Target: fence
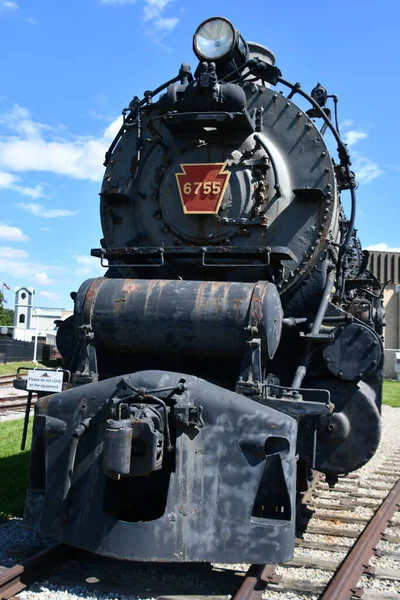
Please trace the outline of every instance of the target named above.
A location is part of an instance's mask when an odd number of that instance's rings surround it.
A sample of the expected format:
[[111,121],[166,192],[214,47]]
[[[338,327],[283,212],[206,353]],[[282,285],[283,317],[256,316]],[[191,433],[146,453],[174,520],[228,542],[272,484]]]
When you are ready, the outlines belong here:
[[[32,361],[34,353],[34,342],[25,342],[8,338],[9,337],[0,338],[0,363],[3,363],[17,361]],[[38,343],[37,348],[37,361],[49,360],[51,355],[51,351],[53,347],[47,344]]]

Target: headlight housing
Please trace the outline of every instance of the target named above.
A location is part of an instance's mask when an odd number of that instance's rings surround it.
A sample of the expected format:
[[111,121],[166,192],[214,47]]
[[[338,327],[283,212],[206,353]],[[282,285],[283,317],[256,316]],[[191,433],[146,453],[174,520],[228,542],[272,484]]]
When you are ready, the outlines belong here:
[[213,17],[200,24],[193,37],[193,50],[199,60],[214,61],[218,61],[224,58],[228,58],[233,52],[237,43],[238,33],[230,22],[230,21],[222,17]]

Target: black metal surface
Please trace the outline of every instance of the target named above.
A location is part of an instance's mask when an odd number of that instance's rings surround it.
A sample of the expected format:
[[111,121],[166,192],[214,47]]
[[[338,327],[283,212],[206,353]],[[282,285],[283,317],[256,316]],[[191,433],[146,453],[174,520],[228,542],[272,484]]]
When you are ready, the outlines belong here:
[[342,379],[350,381],[357,381],[363,377],[368,376],[380,368],[383,357],[383,346],[381,338],[372,328],[360,323],[350,323],[352,324],[342,325],[333,332],[334,336],[334,341],[325,348],[323,353],[325,361],[330,372]]
[[234,282],[211,282],[156,280],[101,279],[86,281],[79,290],[76,302],[78,309],[75,313],[75,327],[90,325],[98,349],[103,348],[121,353],[143,353],[160,354],[172,352],[217,357],[241,357],[244,351],[247,327],[256,327],[262,342],[263,355],[268,358],[272,358],[279,343],[282,318],[281,304],[275,285],[269,282],[261,282],[257,284]]
[[[205,381],[182,374],[152,371],[147,371],[128,376],[129,385],[139,389],[153,389],[177,386],[183,379],[187,390],[177,396],[180,404],[190,403],[203,405],[204,428],[199,429],[179,423],[174,426],[175,448],[170,464],[163,467],[168,472],[167,493],[164,506],[160,507],[147,484],[149,478],[132,477],[115,481],[107,477],[103,470],[103,449],[102,432],[110,413],[109,399],[118,393],[122,380],[118,378],[84,386],[39,400],[36,406],[36,420],[41,414],[68,418],[68,433],[59,437],[39,435],[35,421],[35,443],[32,450],[31,481],[43,470],[45,483],[28,492],[25,511],[25,523],[37,531],[98,553],[133,560],[196,561],[218,561],[279,562],[290,558],[294,541],[296,421],[290,417]],[[89,398],[85,413],[95,415],[81,440],[74,467],[66,512],[60,515],[62,485],[72,431],[84,416],[79,409],[83,397]],[[175,400],[169,391],[156,393],[171,405]],[[162,479],[154,490],[160,498],[164,493]],[[40,453],[43,443],[46,448],[47,460]],[[85,457],[91,455],[90,470]]]

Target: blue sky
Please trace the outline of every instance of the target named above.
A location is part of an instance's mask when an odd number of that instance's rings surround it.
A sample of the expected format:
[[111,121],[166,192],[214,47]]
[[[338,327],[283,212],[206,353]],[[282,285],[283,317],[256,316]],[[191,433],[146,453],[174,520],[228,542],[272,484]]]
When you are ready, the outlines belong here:
[[12,307],[14,286],[26,285],[36,287],[36,305],[72,308],[69,292],[77,290],[83,280],[103,273],[96,259],[90,258],[90,249],[98,246],[101,235],[98,206],[104,153],[118,126],[118,117],[131,98],[157,86],[177,73],[181,62],[188,60],[195,69],[196,59],[192,52],[192,35],[199,23],[210,16],[221,15],[230,19],[246,39],[263,43],[273,50],[284,77],[310,91],[318,81],[339,97],[339,114],[342,132],[350,146],[359,181],[357,226],[363,245],[382,249],[386,247],[400,249],[399,216],[399,187],[400,173],[398,100],[400,89],[398,77],[400,4],[395,0],[339,0],[332,3],[309,1],[259,2],[165,0],[0,0],[0,270],[0,278],[13,289],[5,294]]

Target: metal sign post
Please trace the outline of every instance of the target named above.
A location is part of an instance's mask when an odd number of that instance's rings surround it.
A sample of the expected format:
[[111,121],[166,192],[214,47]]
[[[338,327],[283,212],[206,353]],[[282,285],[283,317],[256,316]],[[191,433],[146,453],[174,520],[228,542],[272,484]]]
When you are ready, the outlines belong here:
[[32,396],[32,391],[29,391],[29,392],[27,400],[26,408],[24,420],[23,430],[21,444],[21,451],[24,451],[25,449],[26,440],[28,427],[30,410],[31,406]]
[[[63,387],[64,374],[67,373],[67,383],[69,382],[71,373],[67,370],[61,369],[28,369],[24,367],[19,367],[17,371],[17,378],[14,382],[14,387],[21,389],[21,386],[15,384],[22,379],[24,384],[23,388],[29,392],[27,400],[21,443],[21,451],[25,450],[26,441],[28,429],[30,411],[32,403],[32,393],[36,392],[41,395],[53,394],[62,391]],[[27,370],[27,379],[21,378],[20,373],[21,370]]]

